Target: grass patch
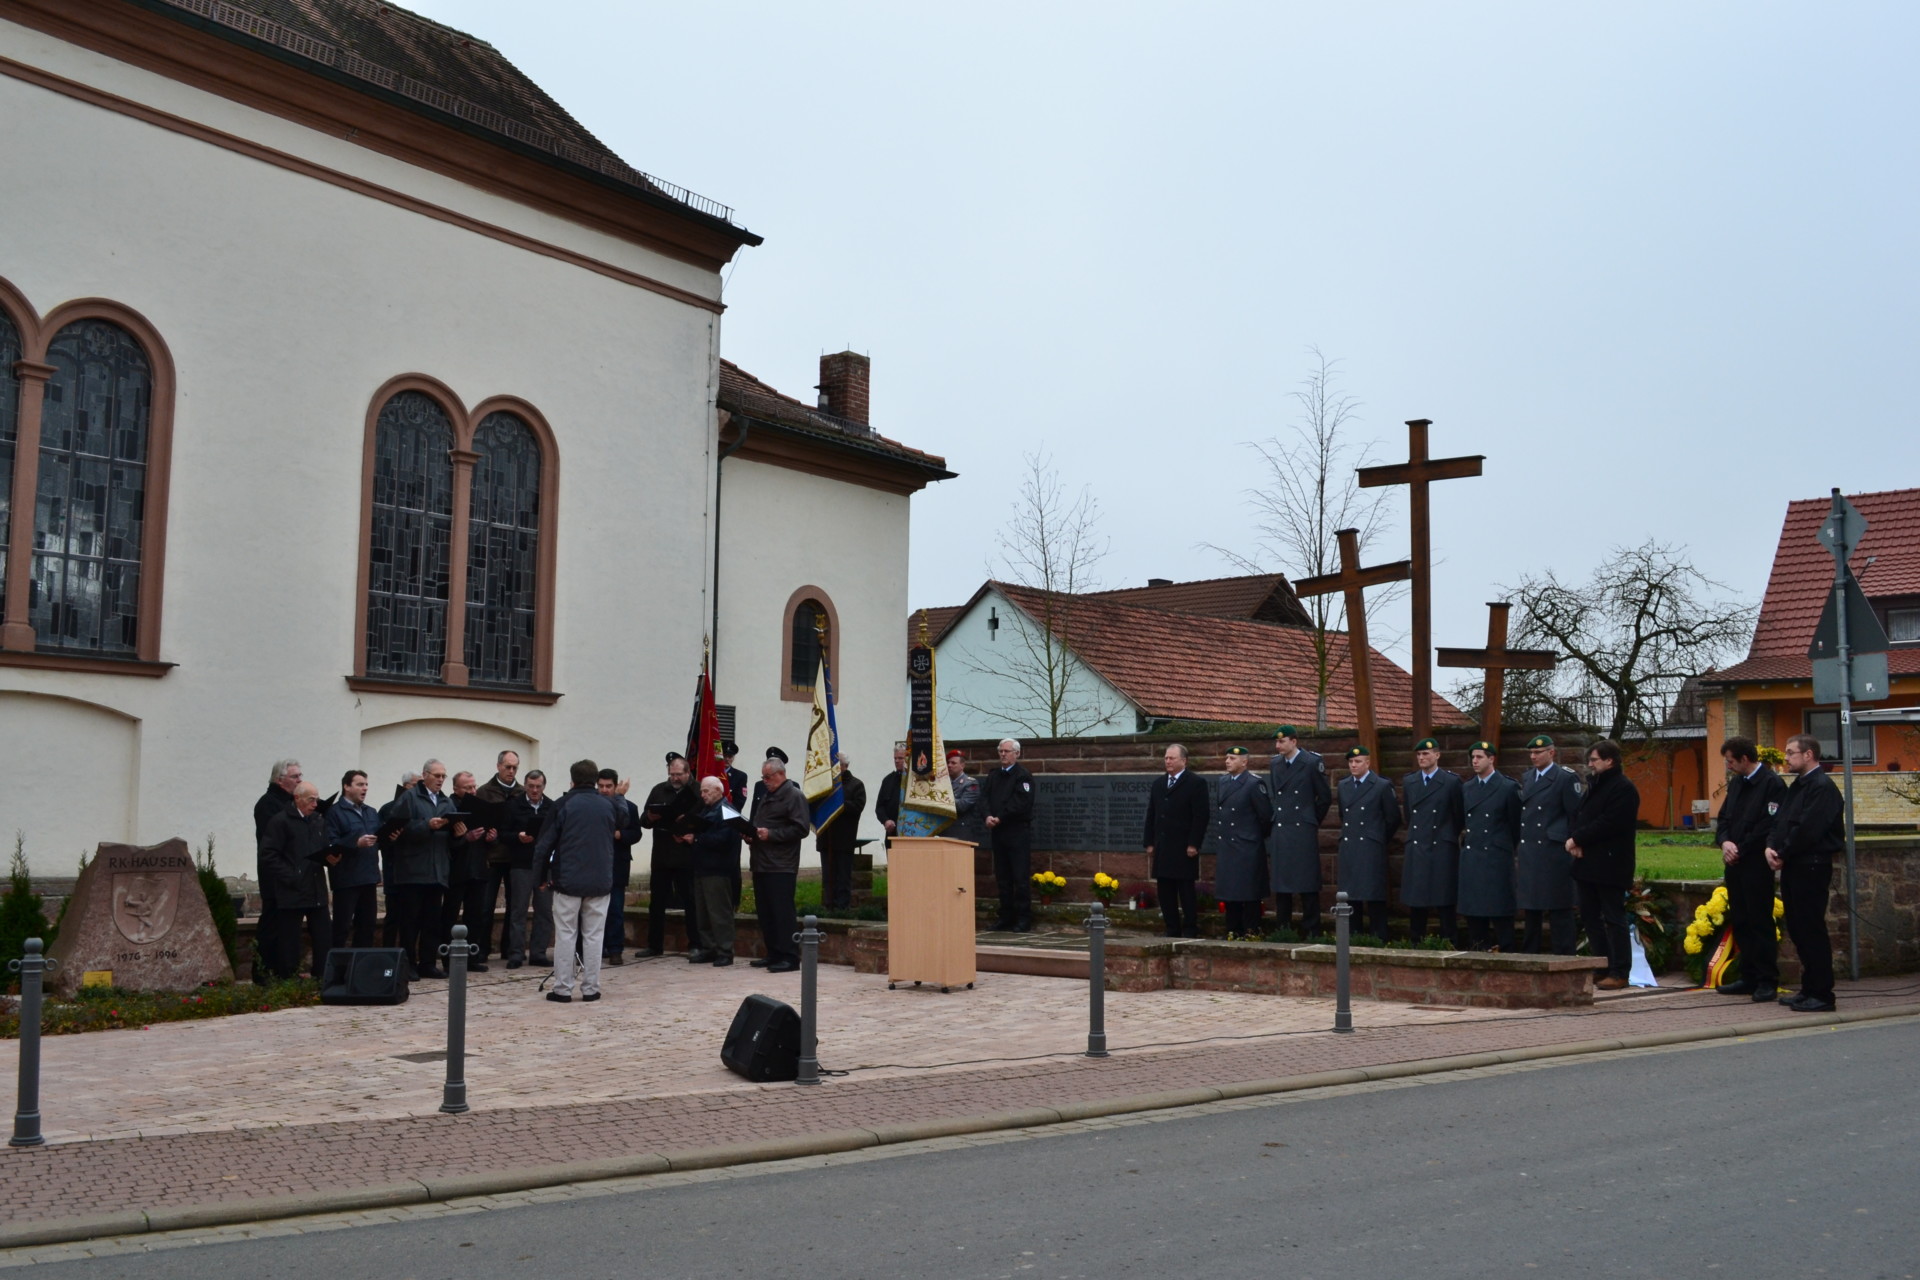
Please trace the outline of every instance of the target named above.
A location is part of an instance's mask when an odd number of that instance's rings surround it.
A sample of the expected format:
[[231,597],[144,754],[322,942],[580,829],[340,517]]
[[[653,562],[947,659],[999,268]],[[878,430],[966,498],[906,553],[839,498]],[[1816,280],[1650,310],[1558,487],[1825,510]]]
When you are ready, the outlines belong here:
[[[800,916],[812,914],[823,919],[846,919],[871,921],[887,919],[886,887],[887,881],[885,871],[876,871],[873,875],[872,899],[867,903],[850,908],[822,908],[823,884],[819,879],[802,879],[797,882],[795,892],[795,912]],[[742,889],[742,895],[738,910],[741,914],[757,914],[753,887],[749,877]]]
[[1720,879],[1724,871],[1722,856],[1710,833],[1700,832],[1642,830],[1637,833],[1636,858],[1636,873],[1647,879],[1686,880]]
[[[42,1010],[42,1035],[56,1035],[149,1026],[153,1024],[266,1012],[319,1004],[319,985],[310,979],[272,983],[263,988],[250,983],[214,983],[186,993],[137,992],[104,987],[81,988],[70,1001],[49,996]],[[0,1039],[18,1039],[20,1028],[18,1000],[8,1000],[0,1005]]]

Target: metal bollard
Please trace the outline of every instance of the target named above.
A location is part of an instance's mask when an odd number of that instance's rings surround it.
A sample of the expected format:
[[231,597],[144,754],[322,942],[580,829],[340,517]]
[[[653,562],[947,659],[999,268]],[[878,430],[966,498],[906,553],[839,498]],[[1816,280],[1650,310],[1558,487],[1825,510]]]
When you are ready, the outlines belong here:
[[1350,917],[1354,913],[1345,891],[1336,893],[1336,901],[1332,911],[1336,924],[1336,1008],[1333,1032],[1351,1034],[1354,1030],[1350,1005],[1350,956],[1349,951]]
[[1086,1056],[1094,1058],[1110,1057],[1104,1025],[1104,936],[1108,926],[1103,903],[1094,902],[1087,924],[1089,939],[1089,1029]]
[[816,1021],[818,953],[821,936],[816,915],[807,915],[803,921],[803,928],[796,936],[801,952],[801,1042],[796,1085],[816,1085],[821,1082],[817,1052],[817,1025]]
[[447,959],[448,977],[448,1039],[446,1076],[440,1113],[459,1114],[469,1111],[464,1078],[466,978],[468,958],[478,952],[478,946],[467,942],[468,929],[464,924],[457,924],[452,928],[451,942],[438,948],[439,954]]
[[57,967],[58,961],[43,956],[43,941],[39,938],[29,938],[24,941],[24,958],[7,962],[9,971],[21,974],[18,1089],[14,1131],[8,1145],[21,1147],[44,1145],[39,1104],[40,1047],[42,1011],[42,974]]

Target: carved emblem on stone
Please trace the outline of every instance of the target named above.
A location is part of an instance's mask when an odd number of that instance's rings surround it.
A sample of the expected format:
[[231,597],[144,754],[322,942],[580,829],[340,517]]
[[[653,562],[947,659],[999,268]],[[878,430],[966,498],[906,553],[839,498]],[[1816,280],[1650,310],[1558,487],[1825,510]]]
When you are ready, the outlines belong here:
[[129,941],[136,944],[152,943],[164,937],[172,928],[179,902],[179,872],[143,872],[139,873],[115,873],[112,885],[113,921],[119,932]]

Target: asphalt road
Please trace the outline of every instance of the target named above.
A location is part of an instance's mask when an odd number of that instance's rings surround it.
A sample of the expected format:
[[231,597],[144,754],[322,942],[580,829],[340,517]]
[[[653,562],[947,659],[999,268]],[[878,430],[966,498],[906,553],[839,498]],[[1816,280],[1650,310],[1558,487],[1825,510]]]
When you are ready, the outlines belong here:
[[1292,1280],[1442,1280],[1453,1277],[1909,1277],[1920,1273],[1920,1023],[1894,1023],[1714,1044],[1684,1051],[1585,1059],[1562,1065],[1363,1090],[1152,1122],[856,1161],[445,1218],[33,1267],[34,1280],[268,1280],[279,1276],[338,1280],[651,1280],[735,1277],[1114,1277],[1271,1276]]

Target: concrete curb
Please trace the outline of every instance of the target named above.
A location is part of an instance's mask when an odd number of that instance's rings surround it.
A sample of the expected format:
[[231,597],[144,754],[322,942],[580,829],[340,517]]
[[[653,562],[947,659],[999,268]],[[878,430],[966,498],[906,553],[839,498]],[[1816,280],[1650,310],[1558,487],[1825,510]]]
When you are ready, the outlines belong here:
[[1668,1031],[1408,1061],[962,1117],[908,1124],[837,1130],[761,1142],[673,1150],[606,1159],[392,1183],[380,1186],[102,1214],[0,1226],[0,1250],[200,1227],[208,1227],[462,1199],[610,1179],[769,1162],[950,1137],[1181,1108],[1221,1101],[1593,1054],[1762,1035],[1811,1028],[1920,1016],[1920,1003],[1810,1017]]

